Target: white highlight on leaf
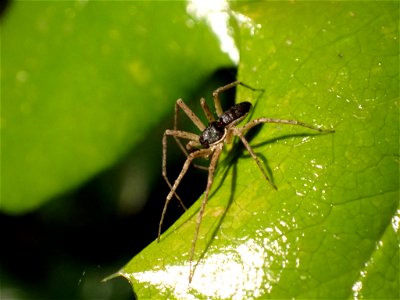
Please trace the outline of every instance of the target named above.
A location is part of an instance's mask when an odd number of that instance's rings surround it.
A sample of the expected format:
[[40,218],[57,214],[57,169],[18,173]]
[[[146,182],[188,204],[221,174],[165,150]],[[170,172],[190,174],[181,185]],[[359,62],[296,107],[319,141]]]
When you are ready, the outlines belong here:
[[396,215],[393,216],[392,221],[392,226],[395,232],[397,233],[399,231],[400,219],[400,210],[397,210],[397,211]]
[[[272,264],[277,264],[272,257],[277,256],[285,258],[289,252],[289,246],[277,240],[271,240],[266,237],[263,239],[247,239],[242,243],[235,246],[228,246],[224,249],[210,249],[209,254],[218,250],[217,254],[206,255],[203,259],[199,261],[197,266],[191,283],[189,283],[189,263],[182,265],[166,265],[163,269],[126,274],[120,274],[135,281],[148,284],[159,289],[161,294],[171,294],[178,299],[197,299],[194,295],[204,298],[210,297],[221,299],[250,299],[260,297],[266,293],[270,293],[275,283],[279,281],[280,277],[280,270],[277,274],[276,268],[271,268]],[[283,259],[284,263],[283,268],[288,260]]]
[[239,24],[248,29],[251,36],[254,36],[262,27],[262,25],[261,24],[257,24],[250,18],[242,14],[235,12],[234,13],[235,18],[239,23]]
[[224,52],[228,54],[232,61],[237,65],[239,61],[239,52],[237,48],[230,29],[229,22],[229,8],[228,1],[224,0],[188,0],[187,10],[188,14],[192,16],[196,19],[204,19],[210,27],[220,41],[221,49]]
[[359,294],[362,288],[362,283],[361,281],[357,281],[352,287],[353,294],[354,300],[359,299]]

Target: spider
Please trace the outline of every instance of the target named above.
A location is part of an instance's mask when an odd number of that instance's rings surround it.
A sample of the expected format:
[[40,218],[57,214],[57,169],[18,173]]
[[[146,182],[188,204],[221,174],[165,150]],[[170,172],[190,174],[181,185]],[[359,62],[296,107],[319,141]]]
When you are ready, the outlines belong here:
[[[197,218],[196,226],[189,256],[190,267],[189,282],[191,282],[193,274],[192,262],[198,237],[200,227],[213,181],[218,160],[225,144],[231,144],[233,137],[238,137],[258,166],[267,182],[276,190],[278,189],[268,176],[266,171],[244,136],[248,130],[262,123],[276,123],[302,126],[320,132],[334,132],[334,130],[324,129],[295,120],[291,120],[270,118],[259,118],[251,121],[241,127],[236,126],[247,116],[252,107],[251,102],[242,102],[235,105],[223,112],[218,94],[240,85],[254,91],[265,91],[261,89],[256,89],[240,81],[235,81],[224,86],[220,87],[213,92],[214,105],[217,116],[216,120],[211,111],[204,98],[200,98],[200,104],[209,124],[206,126],[181,99],[178,99],[175,106],[174,125],[174,130],[167,129],[164,133],[162,141],[163,148],[162,157],[162,175],[170,189],[163,208],[159,224],[157,241],[160,242],[161,230],[169,202],[170,202],[174,195],[186,211],[186,208],[176,191],[182,179],[189,168],[193,160],[197,158],[203,158],[210,159],[210,163],[208,167],[196,166],[208,170],[208,176],[207,183],[200,209]],[[182,168],[180,173],[172,185],[167,176],[167,168],[166,164],[167,156],[167,136],[172,136],[186,156],[186,160]],[[185,113],[201,132],[201,135],[177,129],[178,117],[179,108]],[[184,148],[180,139],[189,140]]]

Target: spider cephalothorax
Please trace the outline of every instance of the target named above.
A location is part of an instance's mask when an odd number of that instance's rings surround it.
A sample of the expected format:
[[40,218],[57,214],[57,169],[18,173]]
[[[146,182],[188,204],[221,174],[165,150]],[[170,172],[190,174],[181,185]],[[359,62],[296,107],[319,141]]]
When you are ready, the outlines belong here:
[[[252,107],[251,102],[242,102],[233,106],[224,112],[222,110],[219,98],[219,94],[238,85],[240,85],[255,91],[262,91],[264,90],[255,89],[239,81],[236,81],[216,89],[213,94],[215,110],[218,118],[215,119],[203,97],[200,101],[203,111],[209,123],[206,127],[203,123],[181,99],[177,100],[175,108],[175,116],[174,129],[165,131],[163,138],[163,148],[162,173],[165,180],[170,188],[170,191],[166,198],[159,225],[158,234],[158,242],[160,239],[161,231],[168,204],[174,195],[185,209],[186,208],[176,192],[178,186],[193,160],[201,157],[206,158],[210,158],[210,163],[208,169],[208,178],[206,187],[197,220],[195,232],[189,257],[190,267],[189,281],[191,281],[194,271],[192,267],[192,261],[202,219],[213,180],[218,159],[222,151],[224,145],[231,142],[234,136],[239,138],[251,156],[257,164],[267,182],[275,189],[277,189],[275,185],[270,179],[264,167],[252,149],[244,136],[247,131],[257,125],[263,123],[273,123],[297,125],[312,129],[321,132],[333,132],[333,130],[327,130],[295,120],[291,120],[268,118],[260,118],[250,121],[241,127],[235,126],[245,118]],[[167,152],[167,136],[173,136],[181,149],[185,154],[187,158],[179,175],[172,186],[167,176],[166,162]],[[178,113],[179,109],[183,110],[201,132],[199,135],[190,132],[179,130],[177,128]],[[185,139],[190,141],[184,147],[179,139]]]

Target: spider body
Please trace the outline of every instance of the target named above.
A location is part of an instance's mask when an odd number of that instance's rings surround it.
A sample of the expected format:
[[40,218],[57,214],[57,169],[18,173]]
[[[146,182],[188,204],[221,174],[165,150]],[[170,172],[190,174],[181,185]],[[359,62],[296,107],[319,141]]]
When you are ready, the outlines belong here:
[[226,126],[233,123],[237,123],[243,119],[248,113],[252,107],[252,104],[249,102],[242,102],[233,106],[222,114],[219,118],[218,121],[222,123],[222,124]]
[[[170,191],[166,198],[159,225],[157,241],[160,240],[162,226],[168,205],[171,199],[175,196],[185,210],[186,208],[176,192],[178,186],[192,163],[193,160],[201,157],[210,159],[210,163],[208,169],[208,176],[207,183],[200,209],[197,219],[195,232],[189,256],[190,267],[189,282],[192,278],[194,273],[194,268],[192,268],[192,262],[201,223],[203,217],[209,194],[213,181],[218,160],[224,145],[231,142],[233,137],[238,137],[258,166],[267,182],[275,189],[277,189],[275,185],[269,177],[263,165],[259,160],[244,136],[248,130],[259,124],[266,123],[276,123],[302,126],[316,131],[329,133],[335,131],[319,128],[300,121],[270,118],[259,118],[251,121],[239,128],[237,124],[244,119],[252,108],[251,102],[242,102],[233,106],[225,111],[222,110],[219,98],[219,94],[238,85],[243,86],[254,91],[264,91],[259,89],[255,89],[239,81],[236,81],[216,89],[213,94],[215,110],[218,118],[216,120],[210,109],[203,98],[200,101],[204,114],[209,122],[207,127],[180,98],[176,101],[175,114],[174,129],[165,131],[162,142],[163,146],[162,174],[166,182],[170,188]],[[167,136],[172,136],[187,157],[180,173],[172,185],[167,176],[166,160],[167,156]],[[189,132],[177,129],[178,117],[178,113],[179,109],[183,110],[201,132],[199,135]],[[179,139],[184,139],[189,140],[185,148]]]
[[215,144],[222,140],[226,135],[228,129],[235,124],[239,122],[247,115],[253,105],[249,102],[243,102],[233,106],[222,114],[217,121],[212,121],[203,131],[200,135],[199,140],[200,144],[204,147],[207,148],[211,145]]

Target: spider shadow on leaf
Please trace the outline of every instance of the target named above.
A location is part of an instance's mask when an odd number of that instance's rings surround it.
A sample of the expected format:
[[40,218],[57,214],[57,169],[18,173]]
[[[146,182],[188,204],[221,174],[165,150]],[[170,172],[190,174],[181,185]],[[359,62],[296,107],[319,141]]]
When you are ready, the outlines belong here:
[[[236,187],[237,183],[237,166],[239,159],[248,158],[252,157],[246,153],[246,149],[240,141],[236,141],[228,154],[220,163],[220,165],[223,169],[221,178],[211,194],[210,195],[210,201],[215,194],[216,194],[227,178],[227,177],[232,167],[231,176],[230,191],[229,198],[223,212],[219,218],[217,223],[213,226],[214,228],[206,244],[194,265],[193,272],[205,256],[217,235],[220,228],[235,198]],[[252,146],[253,149],[255,149],[278,141],[301,137],[307,137],[319,135],[322,133],[295,133],[293,134],[288,134],[270,139]],[[248,131],[245,136],[250,143],[257,135],[265,124],[259,124]],[[264,154],[257,153],[257,155],[262,161],[273,183],[274,180],[272,171]],[[265,180],[260,172],[260,180],[263,181]],[[199,211],[197,210],[192,214],[194,215]],[[268,181],[265,185],[269,186]]]
[[[246,149],[240,141],[237,141],[229,152],[223,159],[220,163],[220,167],[224,168],[222,177],[218,184],[214,189],[214,191],[210,194],[210,198],[217,192],[224,182],[231,167],[235,167],[239,159],[248,158],[252,158],[247,152],[246,154]],[[324,133],[294,133],[292,134],[287,134],[266,140],[260,143],[250,146],[254,149],[256,149],[276,142],[294,138],[299,138],[310,137],[320,135]],[[263,164],[266,169],[268,174],[271,178],[272,182],[274,182],[274,176],[267,159],[263,153],[257,152],[257,156],[262,160]],[[255,127],[249,130],[245,136],[248,141],[251,142],[259,132],[265,124],[260,124]],[[260,179],[262,179],[262,173]]]
[[[237,183],[237,166],[239,159],[246,159],[251,158],[246,149],[239,139],[236,139],[228,153],[219,163],[219,169],[216,173],[222,172],[220,178],[210,194],[210,201],[226,181],[232,167],[231,176],[229,199],[227,200],[226,205],[216,224],[214,224],[212,232],[205,246],[195,261],[193,268],[193,272],[205,256],[212,244],[235,198],[236,187]],[[280,141],[296,138],[301,138],[322,135],[325,133],[291,133],[269,139],[251,146],[254,150],[255,149]],[[192,219],[199,213],[200,207],[190,212],[182,223],[170,231],[165,233],[168,236],[184,226],[186,222]],[[245,135],[250,144],[266,124],[260,124],[250,129]],[[264,166],[273,183],[274,179],[273,173],[268,163],[268,160],[264,154],[257,152],[257,156],[262,160]],[[260,171],[260,180],[265,181]],[[267,188],[271,188],[267,181],[266,184]]]

